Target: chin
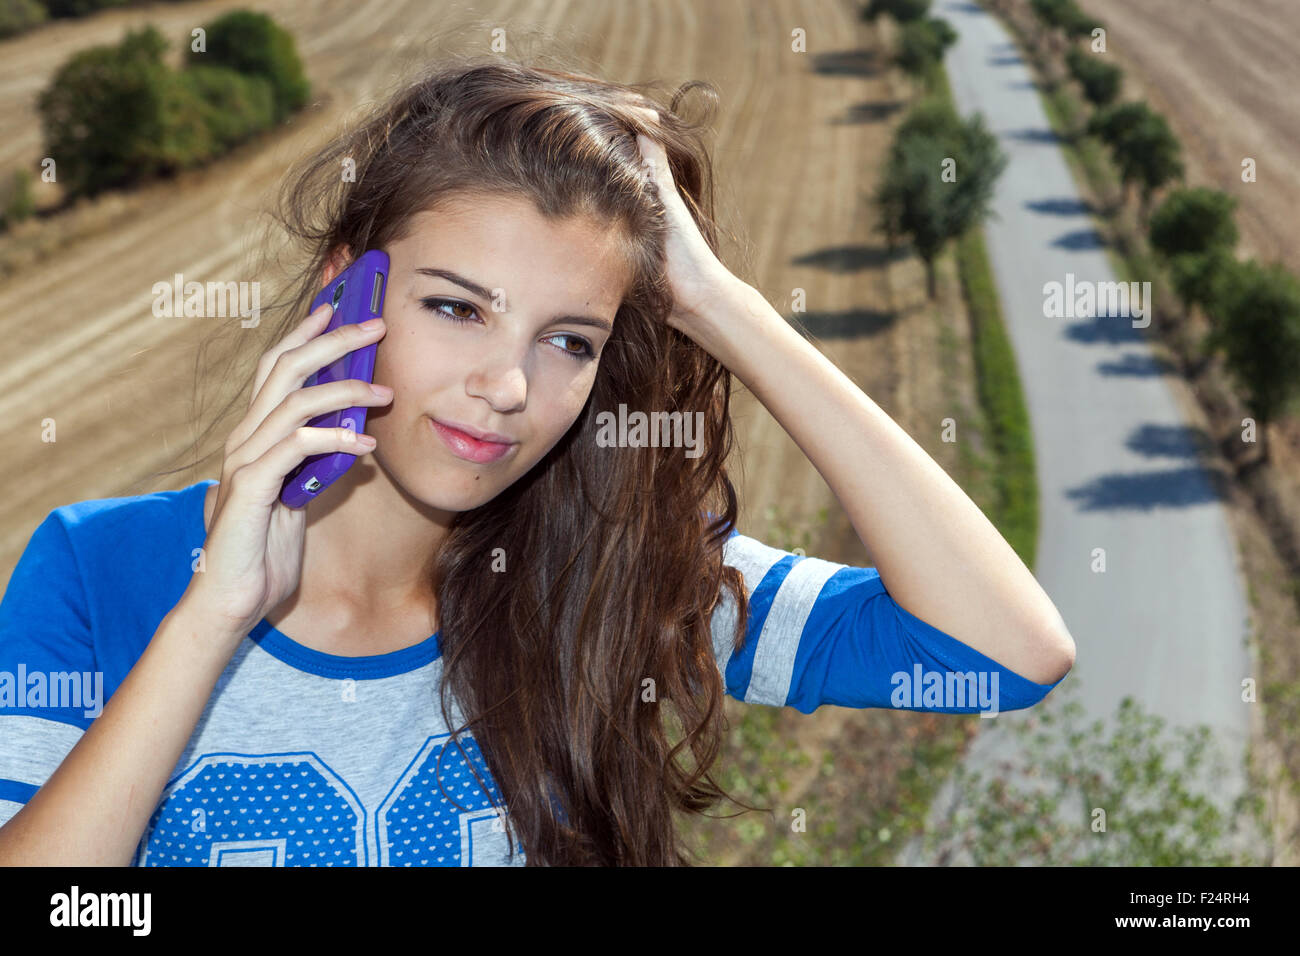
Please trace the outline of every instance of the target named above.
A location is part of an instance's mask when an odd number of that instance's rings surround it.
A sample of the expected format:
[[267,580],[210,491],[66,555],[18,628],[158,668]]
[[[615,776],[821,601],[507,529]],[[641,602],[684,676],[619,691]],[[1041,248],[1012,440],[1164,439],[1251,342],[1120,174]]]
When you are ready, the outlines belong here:
[[429,507],[448,513],[466,512],[482,506],[493,499],[507,487],[498,480],[492,482],[487,475],[481,475],[477,481],[472,473],[463,473],[452,476],[441,473],[426,482],[429,487],[418,489],[407,486],[411,493]]

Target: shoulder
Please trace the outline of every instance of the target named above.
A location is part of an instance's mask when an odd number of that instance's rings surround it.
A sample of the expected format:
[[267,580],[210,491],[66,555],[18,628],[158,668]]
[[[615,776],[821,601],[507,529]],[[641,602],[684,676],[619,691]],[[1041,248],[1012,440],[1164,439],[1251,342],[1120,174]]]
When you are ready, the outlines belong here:
[[[140,495],[88,499],[55,507],[36,525],[12,570],[6,590],[39,591],[78,579],[90,599],[96,591],[115,603],[123,602],[142,589],[147,590],[159,580],[160,562],[166,562],[169,554],[188,568],[191,548],[203,545],[202,502],[205,481],[183,488]],[[125,586],[126,592],[113,590]]]
[[47,515],[46,522],[59,523],[75,543],[126,533],[130,534],[166,528],[179,528],[179,523],[192,516],[192,508],[207,483],[200,482],[185,488],[159,491],[140,495],[88,499],[56,507]]
[[139,495],[88,499],[55,507],[36,528],[8,579],[0,609],[0,656],[43,655],[80,663],[82,669],[104,670],[106,688],[115,688],[147,644],[160,621],[181,596],[191,580],[196,549],[203,545],[202,502],[206,481],[183,488]]
[[96,596],[111,604],[127,603],[132,597],[150,592],[173,578],[188,578],[194,549],[204,544],[203,503],[208,482],[199,482],[184,488],[160,491],[139,495],[89,499],[53,508],[42,525],[47,535],[60,532],[93,601]]

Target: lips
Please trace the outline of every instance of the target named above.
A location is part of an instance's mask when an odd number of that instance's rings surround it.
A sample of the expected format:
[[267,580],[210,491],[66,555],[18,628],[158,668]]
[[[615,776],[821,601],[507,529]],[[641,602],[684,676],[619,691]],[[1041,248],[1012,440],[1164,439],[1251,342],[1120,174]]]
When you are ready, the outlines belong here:
[[497,441],[484,439],[503,438],[495,433],[463,430],[469,426],[455,426],[430,418],[431,428],[453,454],[462,459],[476,463],[489,463],[500,459],[512,449],[516,443],[508,440]]
[[514,443],[513,439],[497,433],[480,430],[472,426],[449,420],[434,420],[446,427],[457,431],[469,437],[481,442],[496,443],[509,445]]

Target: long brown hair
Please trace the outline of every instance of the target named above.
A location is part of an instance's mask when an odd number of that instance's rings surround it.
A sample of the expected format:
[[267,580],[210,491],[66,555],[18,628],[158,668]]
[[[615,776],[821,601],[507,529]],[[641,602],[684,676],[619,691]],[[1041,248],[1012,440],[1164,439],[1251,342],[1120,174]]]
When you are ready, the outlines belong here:
[[[304,249],[306,263],[288,289],[286,314],[270,332],[276,341],[304,316],[332,252],[381,248],[402,237],[413,216],[460,192],[530,197],[548,217],[588,216],[619,227],[634,278],[601,359],[589,400],[567,434],[533,469],[490,502],[457,516],[432,565],[444,670],[440,701],[446,724],[450,694],[467,718],[451,737],[469,729],[502,793],[511,848],[520,842],[529,865],[688,865],[674,822],[675,812],[702,813],[727,795],[709,775],[726,729],[722,685],[711,640],[710,618],[726,587],[739,610],[731,639],[737,652],[744,639],[747,605],[743,577],[722,561],[722,545],[737,516],[737,497],[724,465],[733,443],[729,371],[690,338],[665,324],[673,302],[665,274],[666,217],[653,185],[645,179],[635,134],[644,131],[664,144],[674,180],[707,242],[717,251],[710,160],[701,136],[706,127],[677,115],[683,96],[698,89],[715,109],[717,92],[706,82],[679,87],[666,109],[644,92],[654,84],[621,85],[569,70],[528,66],[502,57],[447,56],[289,173],[275,218]],[[598,447],[597,415],[626,410],[703,416],[702,453],[694,459],[673,447]],[[639,104],[659,111],[657,127],[632,109]],[[507,573],[493,573],[498,548],[506,553]]]

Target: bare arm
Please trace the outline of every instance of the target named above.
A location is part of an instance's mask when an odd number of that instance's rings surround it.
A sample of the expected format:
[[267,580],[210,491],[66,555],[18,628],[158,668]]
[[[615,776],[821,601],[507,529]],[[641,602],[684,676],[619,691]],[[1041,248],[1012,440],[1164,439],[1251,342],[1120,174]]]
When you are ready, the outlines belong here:
[[[654,136],[639,130],[636,140],[669,223],[666,271],[675,302],[666,323],[692,338],[736,375],[765,406],[817,468],[845,510],[892,598],[910,613],[1035,683],[1054,683],[1072,668],[1076,649],[1060,614],[1027,567],[972,500],[912,438],[825,356],[786,323],[757,290],[731,273],[716,257],[678,191],[664,146]],[[652,134],[660,118],[647,101],[633,106]]]
[[148,646],[98,717],[32,799],[0,829],[0,865],[77,866],[128,866],[131,862],[149,820],[221,674],[243,635],[220,632],[204,621],[212,620],[183,599],[162,621]]
[[844,508],[892,597],[912,614],[1036,683],[1053,683],[1066,674],[1074,662],[1075,645],[1057,609],[1024,563],[972,500],[916,442],[838,368],[785,321],[757,290],[737,279],[723,284],[721,294],[700,298],[709,304],[693,313],[689,333],[752,391],[814,464]]

